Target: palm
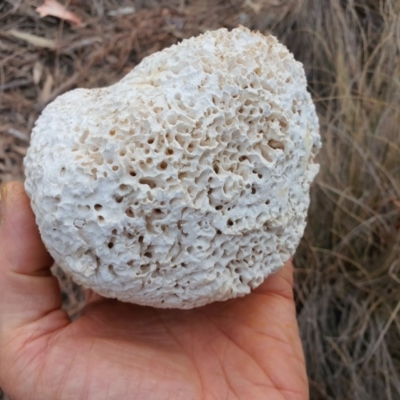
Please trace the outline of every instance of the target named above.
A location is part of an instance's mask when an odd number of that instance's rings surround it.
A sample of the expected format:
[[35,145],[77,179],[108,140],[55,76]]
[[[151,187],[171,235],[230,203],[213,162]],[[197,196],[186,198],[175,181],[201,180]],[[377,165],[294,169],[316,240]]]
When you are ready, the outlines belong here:
[[[90,304],[80,319],[60,329],[56,329],[30,346],[30,351],[38,354],[30,367],[26,368],[32,385],[48,385],[49,398],[66,399],[92,398],[97,399],[221,399],[229,398],[250,399],[306,399],[307,389],[302,352],[297,333],[295,314],[289,286],[285,290],[285,282],[281,274],[273,277],[261,288],[248,297],[188,311],[174,310],[160,310],[130,305],[111,300],[103,300]],[[31,392],[26,382],[25,388]]]
[[188,400],[227,399],[306,399],[308,395],[304,361],[298,330],[292,293],[292,273],[290,263],[248,296],[187,311],[179,310],[160,310],[101,299],[89,304],[79,319],[71,323],[66,313],[60,310],[60,290],[48,268],[51,261],[41,241],[28,200],[21,184],[9,184],[5,209],[7,213],[0,230],[0,383],[15,400],[112,399]]

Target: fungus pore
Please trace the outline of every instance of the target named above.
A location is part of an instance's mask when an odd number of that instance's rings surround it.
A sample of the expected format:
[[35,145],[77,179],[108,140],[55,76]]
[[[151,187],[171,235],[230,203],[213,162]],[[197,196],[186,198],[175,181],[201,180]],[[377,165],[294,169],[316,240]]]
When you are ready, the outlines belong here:
[[307,90],[303,67],[276,38],[255,33],[241,27],[229,32],[225,29],[205,33],[147,57],[118,83],[103,89],[77,89],[60,96],[43,111],[32,133],[31,145],[25,160],[26,186],[44,243],[58,264],[79,283],[105,296],[139,304],[165,308],[190,308],[247,294],[286,262],[294,252],[304,231],[309,200],[309,187],[318,171],[318,165],[313,161],[320,147],[319,127],[314,105]]

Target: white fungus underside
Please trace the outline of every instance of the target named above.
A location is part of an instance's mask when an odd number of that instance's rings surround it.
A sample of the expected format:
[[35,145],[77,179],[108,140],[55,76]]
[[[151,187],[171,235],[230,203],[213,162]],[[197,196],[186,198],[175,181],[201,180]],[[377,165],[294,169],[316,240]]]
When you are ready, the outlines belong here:
[[78,282],[104,296],[155,307],[190,308],[246,294],[284,264],[294,252],[304,231],[309,200],[309,187],[319,168],[313,161],[320,146],[317,116],[309,94],[302,65],[272,36],[266,37],[239,27],[231,32],[222,29],[199,36],[147,57],[119,83],[104,89],[77,89],[60,96],[44,110],[33,131],[31,145],[26,158],[26,186],[43,240],[56,262]]

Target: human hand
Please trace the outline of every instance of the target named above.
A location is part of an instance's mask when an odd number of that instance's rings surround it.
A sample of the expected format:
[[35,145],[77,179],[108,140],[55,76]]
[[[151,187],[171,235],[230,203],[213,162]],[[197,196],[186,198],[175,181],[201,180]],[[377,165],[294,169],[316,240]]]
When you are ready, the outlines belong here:
[[226,399],[267,400],[284,399],[299,400],[308,399],[308,387],[303,353],[296,318],[292,289],[293,283],[291,262],[246,297],[213,304],[191,310],[169,310],[149,308],[98,297],[94,297],[85,308],[80,318],[72,322],[61,308],[61,294],[56,278],[51,276],[50,269],[52,262],[41,241],[29,203],[21,182],[6,185],[6,195],[2,195],[3,222],[0,231],[0,386],[15,400],[113,399],[190,400]]

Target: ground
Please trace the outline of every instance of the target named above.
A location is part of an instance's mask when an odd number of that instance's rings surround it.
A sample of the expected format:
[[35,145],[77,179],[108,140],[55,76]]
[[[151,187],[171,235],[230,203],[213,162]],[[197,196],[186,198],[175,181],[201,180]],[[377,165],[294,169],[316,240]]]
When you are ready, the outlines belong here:
[[[131,1],[127,0],[73,0],[63,3],[83,21],[82,25],[76,27],[51,16],[41,18],[35,10],[43,0],[5,0],[0,2],[0,183],[15,179],[23,180],[22,160],[27,148],[32,127],[41,110],[58,95],[76,87],[97,87],[111,84],[123,76],[145,56],[188,37],[223,26],[231,29],[240,24],[267,34],[272,33],[285,43],[306,69],[309,86],[319,114],[323,147],[318,159],[321,170],[314,185],[307,229],[295,257],[296,296],[298,316],[307,362],[312,399],[400,399],[399,291],[400,287],[400,83],[400,2],[396,0],[216,0]],[[64,287],[64,303],[73,315],[84,302],[82,292],[57,270]]]

